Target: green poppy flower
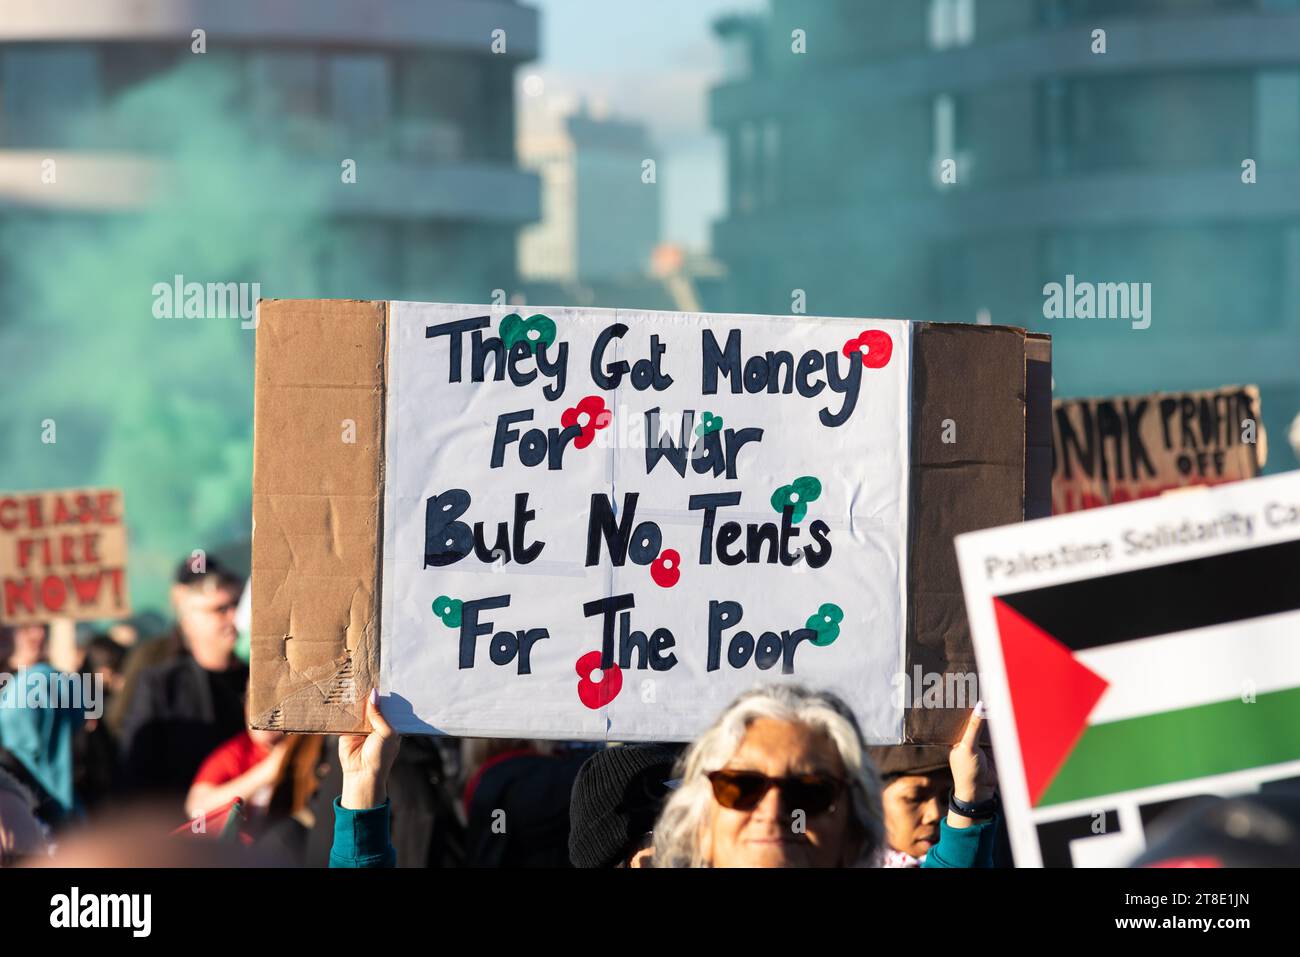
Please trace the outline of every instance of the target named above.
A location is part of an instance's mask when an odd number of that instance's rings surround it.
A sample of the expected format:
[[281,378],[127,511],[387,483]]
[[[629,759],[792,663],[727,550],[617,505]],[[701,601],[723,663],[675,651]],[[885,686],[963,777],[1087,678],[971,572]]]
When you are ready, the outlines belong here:
[[453,599],[446,596],[439,596],[432,604],[432,609],[435,615],[443,621],[448,627],[459,628],[461,624],[463,602],[458,599]]
[[793,507],[791,521],[798,524],[806,514],[808,503],[816,500],[820,496],[822,488],[820,481],[812,476],[802,476],[789,485],[778,488],[772,495],[771,504],[776,512],[781,513],[787,505]]
[[835,641],[839,634],[840,624],[843,619],[843,611],[839,606],[832,603],[824,603],[819,607],[818,611],[807,619],[805,626],[818,634],[811,640],[814,645],[825,646]]
[[539,344],[550,345],[554,343],[557,331],[555,322],[543,314],[536,314],[525,320],[516,313],[510,313],[502,319],[499,328],[499,336],[508,351],[517,342],[521,341],[527,344],[529,353],[534,355]]
[[723,417],[716,416],[706,410],[702,415],[700,424],[695,429],[695,434],[702,437],[707,434],[719,431],[723,425]]

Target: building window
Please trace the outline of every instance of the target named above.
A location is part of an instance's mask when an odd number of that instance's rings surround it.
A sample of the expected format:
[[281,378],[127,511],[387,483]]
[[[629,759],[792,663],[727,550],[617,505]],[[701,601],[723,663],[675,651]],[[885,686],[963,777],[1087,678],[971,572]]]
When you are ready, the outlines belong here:
[[969,45],[973,42],[975,34],[975,0],[929,0],[928,37],[931,48],[937,50]]
[[321,59],[312,51],[254,51],[247,59],[249,97],[256,130],[296,151],[315,152],[322,146],[323,104]]
[[343,135],[351,137],[377,137],[388,133],[392,109],[392,86],[387,59],[380,55],[337,55],[330,59],[329,74],[331,116]]
[[249,59],[248,66],[255,111],[261,115],[272,116],[283,113],[299,116],[322,116],[321,72],[319,58],[312,52],[276,50],[255,52]]
[[490,72],[491,65],[480,61],[490,59],[446,52],[434,54],[420,52],[399,54],[396,62],[395,107],[399,153],[409,158],[422,161],[449,162],[487,158],[506,159],[513,155],[513,126],[505,138],[500,152],[495,152],[494,137],[488,135],[501,116],[512,118],[511,110],[499,108],[512,102],[513,92],[508,88],[494,89]]
[[103,91],[106,98],[113,97],[137,84],[159,77],[176,67],[178,59],[182,55],[176,47],[149,43],[108,43],[99,48],[98,53],[102,64]]
[[1300,70],[1263,71],[1256,76],[1255,117],[1256,145],[1260,160],[1276,166],[1286,165],[1293,166],[1300,165]]
[[9,146],[62,147],[84,144],[85,128],[101,106],[100,65],[95,47],[15,45],[4,50],[0,78],[3,112],[3,140]]

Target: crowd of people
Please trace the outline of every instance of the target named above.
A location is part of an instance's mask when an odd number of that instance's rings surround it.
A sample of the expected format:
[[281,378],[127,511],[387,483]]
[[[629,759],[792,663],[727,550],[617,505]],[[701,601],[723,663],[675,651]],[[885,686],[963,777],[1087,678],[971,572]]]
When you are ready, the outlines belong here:
[[[329,737],[253,729],[246,716],[248,666],[241,656],[237,612],[245,581],[210,557],[203,564],[181,563],[170,590],[175,627],[152,638],[127,625],[85,638],[30,624],[0,630],[0,864],[84,859],[114,864],[207,863],[242,859],[286,866],[519,867],[986,867],[1008,863],[991,759],[979,742],[984,717],[978,705],[953,747],[868,747],[850,708],[832,694],[785,683],[758,688],[737,698],[708,730],[687,746],[410,737],[394,734],[374,692],[365,706],[370,733]],[[49,692],[58,679],[75,679],[83,693],[75,701]]]

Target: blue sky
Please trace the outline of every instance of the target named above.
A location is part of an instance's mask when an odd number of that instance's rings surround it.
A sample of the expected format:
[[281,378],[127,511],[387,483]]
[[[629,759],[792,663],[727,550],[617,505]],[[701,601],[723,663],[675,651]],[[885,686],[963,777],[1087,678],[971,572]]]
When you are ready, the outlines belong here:
[[657,150],[659,183],[663,190],[662,221],[663,239],[707,249],[709,224],[724,207],[725,175],[721,140],[707,128],[707,91],[722,76],[722,51],[712,32],[711,23],[726,13],[766,9],[766,0],[526,0],[541,16],[541,57],[519,70],[520,80],[534,74],[543,81],[543,93],[535,98],[519,94],[520,112],[545,108],[547,98],[602,100],[611,115],[645,122]]

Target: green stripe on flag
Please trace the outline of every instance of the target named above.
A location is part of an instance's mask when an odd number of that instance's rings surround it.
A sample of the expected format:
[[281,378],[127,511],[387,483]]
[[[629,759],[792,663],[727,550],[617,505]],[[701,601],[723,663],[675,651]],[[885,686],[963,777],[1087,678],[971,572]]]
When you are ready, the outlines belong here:
[[1253,704],[1238,699],[1089,726],[1037,806],[1050,805],[1300,759],[1300,687],[1258,695]]

